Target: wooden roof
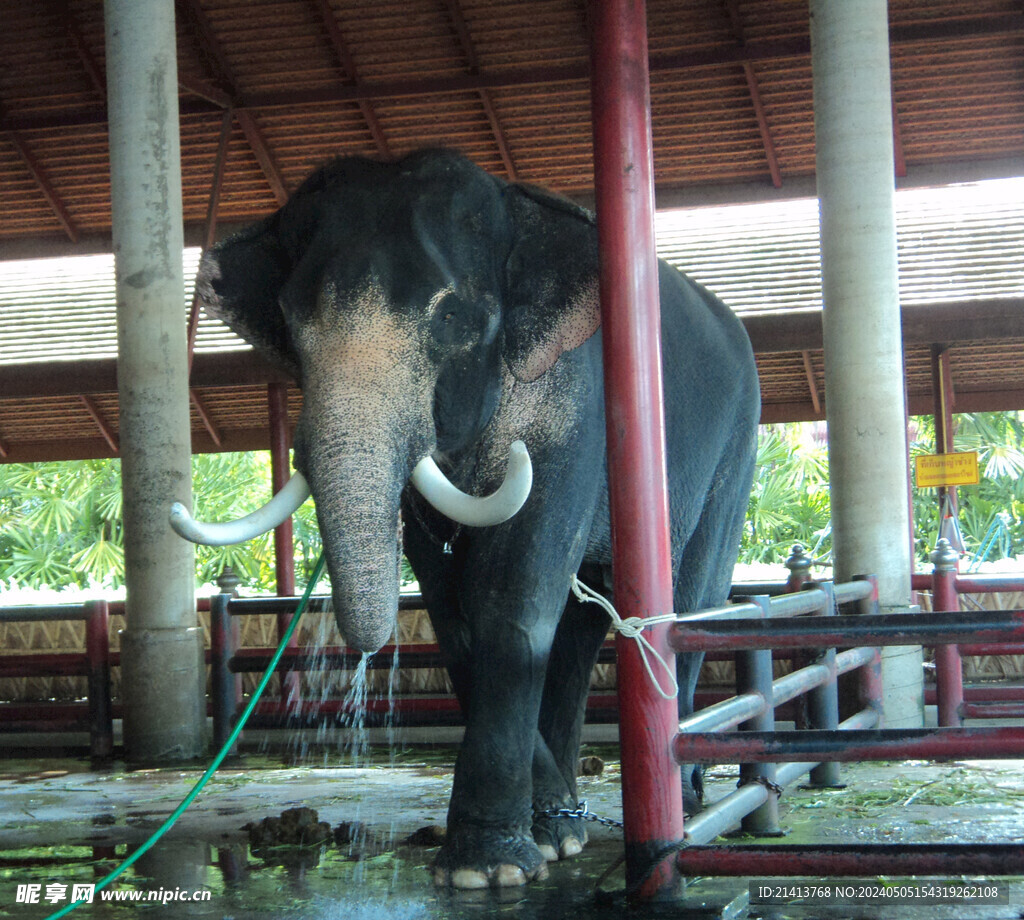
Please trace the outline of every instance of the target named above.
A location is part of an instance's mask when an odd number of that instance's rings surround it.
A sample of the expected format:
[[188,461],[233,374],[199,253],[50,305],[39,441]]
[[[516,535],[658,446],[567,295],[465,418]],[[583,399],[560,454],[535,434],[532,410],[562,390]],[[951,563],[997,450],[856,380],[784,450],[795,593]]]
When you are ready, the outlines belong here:
[[[586,4],[578,0],[177,0],[184,216],[189,239],[203,240],[212,202],[221,228],[271,212],[314,166],[339,153],[396,155],[427,143],[456,147],[499,176],[543,184],[586,201],[592,185]],[[656,181],[661,206],[813,195],[814,147],[807,0],[648,0]],[[95,0],[0,1],[0,258],[19,258],[109,250],[110,216],[102,1]],[[1019,0],[889,0],[897,182],[916,185],[993,175],[1024,175],[1024,15]],[[31,395],[24,391],[25,371],[16,392],[7,376],[0,382],[0,459],[109,452],[116,441],[115,390]],[[196,447],[250,443],[267,426],[261,388],[196,387]],[[957,344],[953,383],[966,392],[1024,395],[1021,337],[991,345],[991,328],[978,325],[979,344]],[[820,355],[813,349],[763,351],[759,357],[768,404],[812,408],[810,380],[820,388]],[[929,392],[920,354],[907,354],[912,398]],[[63,380],[99,380],[106,371],[99,366],[58,375]]]

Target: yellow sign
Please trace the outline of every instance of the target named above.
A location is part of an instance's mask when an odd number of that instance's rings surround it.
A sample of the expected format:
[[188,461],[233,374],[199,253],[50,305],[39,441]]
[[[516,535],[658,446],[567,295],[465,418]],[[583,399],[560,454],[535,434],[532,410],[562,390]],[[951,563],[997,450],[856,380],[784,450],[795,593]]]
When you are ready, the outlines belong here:
[[920,455],[915,458],[915,481],[918,488],[929,488],[976,484],[979,483],[978,453],[974,451],[931,455]]

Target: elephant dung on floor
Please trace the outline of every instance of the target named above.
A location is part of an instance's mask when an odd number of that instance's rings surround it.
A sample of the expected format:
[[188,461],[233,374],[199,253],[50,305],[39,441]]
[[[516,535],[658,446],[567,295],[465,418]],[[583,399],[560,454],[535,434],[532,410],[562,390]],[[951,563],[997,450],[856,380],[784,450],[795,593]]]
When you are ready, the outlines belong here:
[[[609,624],[602,613],[569,595],[570,578],[578,572],[602,586],[611,565],[596,229],[590,213],[544,190],[498,180],[453,151],[425,150],[388,163],[345,157],[316,170],[278,212],[212,249],[203,259],[197,284],[203,305],[301,383],[304,403],[295,435],[296,484],[274,520],[312,491],[322,534],[338,626],[348,645],[371,653],[389,640],[397,615],[399,554],[403,547],[417,577],[467,724],[455,770],[446,841],[436,861],[436,881],[464,888],[521,884],[545,873],[545,861],[574,856],[587,841],[581,819],[550,812],[577,806],[576,765],[590,673]],[[760,396],[751,348],[740,322],[715,297],[663,262],[659,270],[674,598],[676,612],[722,603],[727,597],[753,471]],[[699,658],[680,657],[681,712],[690,712]],[[683,794],[689,810],[699,807],[699,782],[684,768]],[[502,484],[511,451],[517,470]]]

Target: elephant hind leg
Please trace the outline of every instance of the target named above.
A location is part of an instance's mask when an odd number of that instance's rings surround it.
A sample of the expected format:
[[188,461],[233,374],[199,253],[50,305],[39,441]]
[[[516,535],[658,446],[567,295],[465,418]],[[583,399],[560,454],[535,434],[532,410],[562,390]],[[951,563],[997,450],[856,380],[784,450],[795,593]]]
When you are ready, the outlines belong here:
[[[750,438],[741,441],[736,437],[725,453],[712,480],[706,501],[696,526],[683,551],[676,572],[673,606],[678,614],[722,605],[727,601],[747,508],[748,487],[752,478],[756,452],[756,439]],[[677,674],[679,686],[679,715],[683,718],[693,713],[693,701],[704,653],[690,653],[677,656]],[[703,772],[701,768],[684,764],[682,768],[684,811],[692,816],[703,808]]]

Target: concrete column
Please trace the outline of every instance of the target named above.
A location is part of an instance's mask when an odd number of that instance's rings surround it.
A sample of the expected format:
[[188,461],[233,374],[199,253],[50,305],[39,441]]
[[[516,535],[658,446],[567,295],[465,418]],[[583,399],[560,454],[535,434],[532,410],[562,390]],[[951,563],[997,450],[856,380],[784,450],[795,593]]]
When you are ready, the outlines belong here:
[[[911,599],[905,394],[897,270],[889,45],[886,0],[810,0],[817,176],[820,212],[824,305],[824,343],[834,554],[837,579],[848,580],[853,574],[878,574],[882,609],[906,606]],[[888,727],[910,727],[923,724],[922,656],[920,648],[895,648],[883,653],[884,714]]]
[[194,556],[192,546],[172,533],[166,517],[174,499],[191,505],[190,434],[182,252],[183,244],[174,0],[105,0],[105,14],[113,228],[118,316],[118,365],[127,594],[126,625],[121,640],[125,746],[130,761],[151,762],[194,758],[203,752],[205,719],[201,631],[197,625],[194,595]]

